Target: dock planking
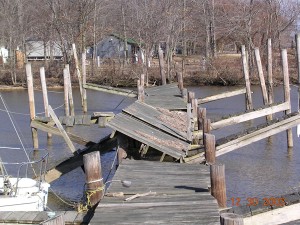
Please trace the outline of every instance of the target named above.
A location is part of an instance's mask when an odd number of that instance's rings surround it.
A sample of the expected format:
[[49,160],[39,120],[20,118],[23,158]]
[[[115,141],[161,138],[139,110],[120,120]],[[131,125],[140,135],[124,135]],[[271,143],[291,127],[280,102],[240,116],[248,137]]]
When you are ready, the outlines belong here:
[[[0,223],[11,224],[39,224],[48,219],[49,219],[48,212],[46,211],[41,212],[35,211],[27,211],[29,212],[21,211],[16,211],[12,212],[8,211],[3,211],[1,212],[0,213]],[[55,215],[63,215],[64,220],[66,225],[67,224],[88,224],[92,216],[92,212],[79,213],[76,211],[57,211],[56,210]]]
[[[120,182],[112,182],[107,192],[109,193],[120,192],[124,192],[124,197],[104,197],[96,209],[93,217],[90,222],[91,225],[96,224],[197,224],[219,224],[219,213],[217,201],[211,196],[208,190],[210,179],[208,167],[204,165],[194,165],[174,163],[165,163],[145,161],[137,161],[125,160],[119,167],[113,179],[114,180],[127,180],[133,182],[129,188],[123,187]],[[151,192],[152,194],[147,196],[136,198],[130,201],[123,201],[127,198],[137,194],[141,194]]]

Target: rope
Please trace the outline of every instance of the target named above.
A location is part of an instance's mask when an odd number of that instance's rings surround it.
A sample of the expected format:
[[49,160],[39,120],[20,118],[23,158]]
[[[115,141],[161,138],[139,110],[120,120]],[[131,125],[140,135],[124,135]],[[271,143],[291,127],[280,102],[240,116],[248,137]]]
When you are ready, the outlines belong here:
[[[11,114],[14,114],[26,116],[30,116],[30,114],[20,113],[19,112],[7,111]],[[64,106],[64,104],[61,105],[53,109],[54,110],[56,110]],[[45,111],[37,113],[36,114],[36,115],[45,114]],[[0,111],[7,112],[5,109],[0,109]]]
[[[105,184],[102,186],[98,187],[98,188],[93,190],[89,190],[85,191],[86,199],[86,204],[81,203],[77,205],[77,210],[79,213],[88,211],[88,209],[92,206],[91,202],[90,198],[91,200],[92,195],[96,194],[97,192],[102,191],[105,189]],[[102,198],[104,194],[103,192],[103,195],[100,197]],[[99,180],[101,180],[100,178]]]
[[107,182],[110,175],[113,169],[119,150],[119,146],[116,151],[116,153],[113,161],[111,167],[107,176],[105,180],[105,184]]

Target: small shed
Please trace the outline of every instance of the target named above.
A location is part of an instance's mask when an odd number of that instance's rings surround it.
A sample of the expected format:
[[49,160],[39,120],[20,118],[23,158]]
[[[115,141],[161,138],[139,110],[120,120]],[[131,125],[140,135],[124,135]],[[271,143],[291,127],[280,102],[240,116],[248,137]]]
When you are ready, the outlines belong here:
[[[63,56],[61,49],[59,44],[55,42],[49,42],[51,41],[46,42],[42,41],[41,41],[30,40],[26,41],[26,50],[27,58],[29,61],[34,60],[44,60],[45,58],[50,59],[51,56],[53,56],[53,59],[57,60],[61,60]],[[45,55],[46,52],[46,57]]]
[[[105,38],[97,44],[96,49],[97,57],[98,55],[101,59],[110,58],[124,58],[125,56],[125,38],[115,34],[111,34]],[[129,38],[126,38],[128,53],[128,58],[131,59],[135,63],[144,61],[144,56],[143,52],[140,47],[139,43],[133,39]]]

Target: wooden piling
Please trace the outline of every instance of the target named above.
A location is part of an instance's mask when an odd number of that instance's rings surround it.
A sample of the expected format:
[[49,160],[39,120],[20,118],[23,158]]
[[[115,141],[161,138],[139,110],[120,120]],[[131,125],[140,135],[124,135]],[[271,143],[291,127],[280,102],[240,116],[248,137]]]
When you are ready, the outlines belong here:
[[139,78],[137,81],[138,96],[138,100],[142,102],[144,102],[145,98],[144,93],[144,87],[141,86],[141,82]]
[[72,47],[75,63],[76,69],[77,79],[78,77],[79,86],[81,97],[81,102],[83,108],[83,92],[82,79],[79,67],[79,62],[77,54],[75,42],[74,44],[73,42]]
[[203,124],[203,141],[204,139],[204,135],[205,133],[208,134],[211,132],[211,120],[206,118],[205,119],[204,118],[202,122]]
[[226,207],[226,200],[227,202],[226,191],[225,172],[225,165],[221,164],[213,164],[215,165],[210,165],[210,172],[211,188],[211,192],[212,196],[214,196],[218,202],[219,207],[223,208]]
[[194,98],[195,100],[195,93],[193,92],[188,92],[188,103],[194,104],[192,103],[193,101]]
[[192,108],[191,103],[188,103],[187,106],[187,140],[192,141],[192,134],[193,130],[192,129],[193,125],[192,124]]
[[100,56],[97,56],[97,67],[100,68]]
[[243,71],[246,87],[246,96],[245,94],[246,100],[246,110],[248,110],[253,109],[253,105],[251,91],[250,85],[251,87],[249,76],[249,69],[247,57],[245,47],[243,44],[241,47],[242,57]]
[[194,98],[192,102],[193,117],[196,121],[197,118],[198,110],[198,99]]
[[296,62],[297,66],[298,82],[298,111],[300,111],[300,35],[299,33],[295,35],[296,49],[296,60],[297,60]]
[[161,44],[159,44],[158,50],[159,62],[160,72],[162,83],[162,85],[166,85],[166,75],[164,69],[164,63],[163,50],[161,48]]
[[68,90],[69,103],[70,111],[71,116],[75,116],[74,102],[73,98],[72,89],[72,84],[70,71],[69,66],[69,64],[66,64],[65,67],[67,69],[68,77],[69,81],[68,82],[69,85]]
[[176,72],[177,80],[178,82],[178,86],[182,94],[182,92],[184,87],[183,86],[183,77],[181,72]]
[[[268,93],[267,90],[264,76],[263,71],[261,59],[260,54],[259,48],[255,48],[254,53],[255,51],[255,56],[257,68],[259,77],[260,83],[263,99],[264,106],[265,105],[269,105],[268,97]],[[266,116],[266,117],[268,121],[271,120],[270,116]]]
[[204,136],[204,141],[205,155],[206,163],[210,165],[215,164],[216,160],[216,155],[215,140],[215,136],[211,134],[205,133]]
[[87,192],[86,190],[87,199],[89,199],[88,206],[93,206],[99,202],[103,196],[105,187],[103,181],[101,163],[99,150],[95,152],[89,153],[84,155],[83,158],[84,167],[86,178],[86,186]]
[[[45,114],[45,117],[49,117],[50,116],[49,113],[48,104],[49,106],[48,99],[47,86],[46,84],[45,71],[44,67],[41,67],[40,70],[40,75],[41,83],[43,98]],[[47,133],[47,139],[50,140],[52,136],[52,134],[51,133]]]
[[198,125],[198,130],[203,130],[203,119],[206,119],[206,108],[200,108],[199,106],[198,111],[197,119]]
[[220,216],[220,224],[223,225],[244,225],[243,218],[242,216],[232,213],[222,213]]
[[[273,66],[272,49],[272,42],[270,38],[268,40],[267,47],[268,45],[267,56],[268,60],[267,69],[268,77],[267,81],[268,89],[268,98],[269,104],[272,104],[274,101],[273,81]],[[270,119],[272,119],[272,113],[270,116]]]
[[143,96],[142,99],[144,103],[145,95],[145,87],[144,89],[145,85],[145,76],[146,75],[142,74],[140,76],[140,81],[141,95]]
[[82,91],[83,107],[83,113],[86,114],[87,112],[87,99],[86,88],[85,90],[84,86],[86,83],[86,53],[84,53],[86,52],[82,53],[82,86],[83,84]]
[[[28,63],[27,62],[26,67],[27,82],[28,92],[29,101],[30,117],[31,121],[35,119],[35,107],[34,94],[33,81],[33,77],[30,63]],[[32,133],[33,145],[34,149],[38,149],[39,145],[38,144],[38,136],[37,129],[33,128],[31,128]]]
[[[284,79],[284,98],[285,102],[288,102],[290,107],[289,108],[289,109],[285,111],[285,114],[287,114],[291,113],[291,103],[290,92],[289,79],[288,62],[287,51],[286,49],[282,49],[281,53],[282,59],[282,68]],[[293,147],[293,140],[292,133],[292,129],[288,129],[287,132],[287,141],[288,147]]]
[[64,102],[65,116],[70,116],[69,103],[69,99],[68,95],[69,93],[68,89],[69,87],[69,83],[68,72],[66,68],[63,69],[64,85]]

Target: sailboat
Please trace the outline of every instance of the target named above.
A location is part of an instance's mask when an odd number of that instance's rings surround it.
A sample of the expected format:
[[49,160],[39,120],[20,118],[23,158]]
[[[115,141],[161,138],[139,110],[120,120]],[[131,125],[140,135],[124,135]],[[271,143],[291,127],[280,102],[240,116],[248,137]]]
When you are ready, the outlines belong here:
[[[5,162],[0,159],[0,211],[42,211],[46,210],[48,197],[48,190],[50,186],[45,180],[45,175],[47,167],[49,153],[45,150],[37,150],[35,149],[29,152],[25,147],[15,126],[12,118],[5,102],[1,94],[0,97],[11,122],[23,148],[0,147],[0,150],[8,150],[10,155],[13,150],[22,150],[26,157],[26,161],[22,162]],[[13,174],[7,173],[11,170]],[[34,177],[34,179],[29,177]]]

